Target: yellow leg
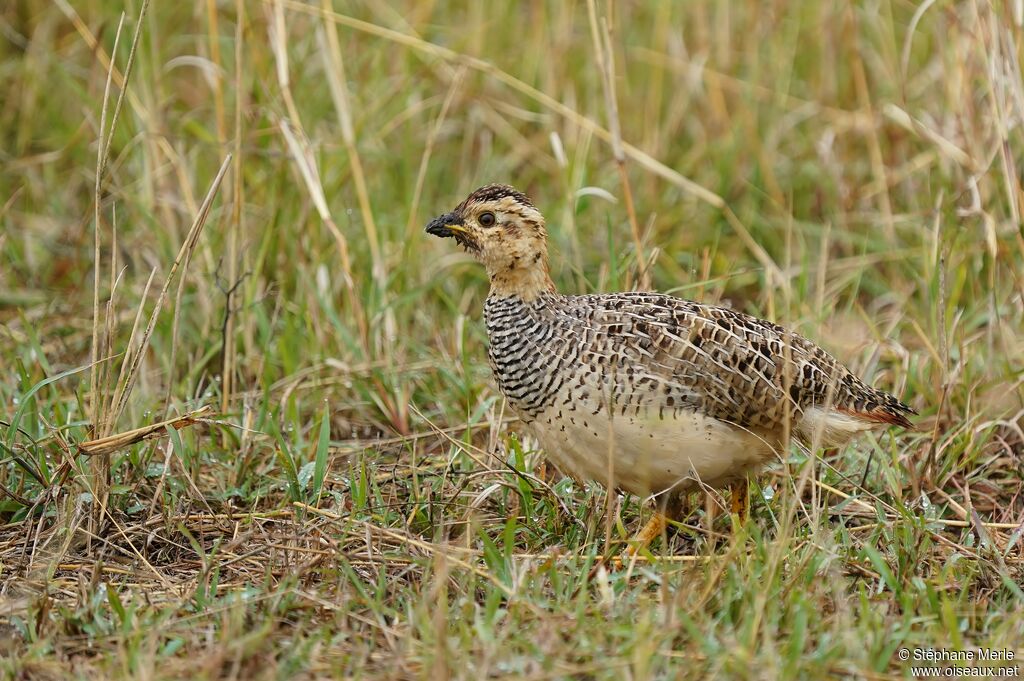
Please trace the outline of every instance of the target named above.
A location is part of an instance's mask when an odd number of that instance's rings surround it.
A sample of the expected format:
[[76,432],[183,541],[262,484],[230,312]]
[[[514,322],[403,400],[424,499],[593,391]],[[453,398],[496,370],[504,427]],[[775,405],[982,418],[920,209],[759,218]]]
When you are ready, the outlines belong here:
[[648,546],[653,540],[661,535],[665,529],[667,524],[666,516],[662,513],[656,511],[652,517],[634,538],[631,542],[626,552],[628,557],[633,557]]
[[[667,522],[666,515],[657,510],[652,517],[631,541],[625,552],[625,560],[632,559],[648,546],[653,540],[661,535],[666,527]],[[624,562],[623,556],[619,555],[611,558],[611,563],[615,570],[622,570]],[[604,558],[592,571],[590,577],[593,578],[599,565],[605,563]]]
[[748,514],[749,508],[749,491],[747,478],[742,478],[741,480],[731,483],[730,487],[731,493],[731,512],[738,515],[741,521],[745,520]]

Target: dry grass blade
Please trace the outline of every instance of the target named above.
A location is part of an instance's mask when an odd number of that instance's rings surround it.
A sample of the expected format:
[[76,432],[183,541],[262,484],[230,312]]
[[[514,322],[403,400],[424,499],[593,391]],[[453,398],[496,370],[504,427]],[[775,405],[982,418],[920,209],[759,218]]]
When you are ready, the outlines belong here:
[[168,427],[178,430],[194,425],[201,419],[209,415],[212,410],[211,406],[207,405],[199,409],[189,412],[183,415],[146,426],[101,438],[78,443],[77,450],[82,454],[93,456],[109,454],[145,440],[160,436],[165,433]]
[[[228,292],[225,297],[225,313],[223,329],[222,393],[221,410],[227,412],[234,392],[236,361],[234,298],[239,275],[240,256],[240,235],[243,229],[243,207],[245,198],[243,176],[244,164],[242,158],[243,120],[242,113],[246,100],[242,83],[244,60],[245,11],[243,0],[236,0],[235,7],[236,19],[234,64],[235,68],[234,88],[235,102],[233,120],[234,139],[233,144],[235,163],[231,196],[232,204],[232,217],[228,231],[227,268]],[[215,13],[216,4],[211,1],[209,5],[211,14]]]
[[[475,70],[493,77],[517,91],[527,96],[580,127],[588,130],[606,142],[611,143],[613,137],[610,131],[545,93],[483,60],[461,54],[455,51],[406,34],[369,23],[335,12],[316,8],[293,0],[275,0],[275,5],[282,5],[296,11],[325,17],[336,23],[389,40],[454,63],[461,63]],[[703,201],[718,208],[725,206],[724,200],[718,195],[657,160],[645,152],[627,143],[623,143],[623,152],[646,169],[660,176]]]
[[[549,95],[487,62],[417,38],[325,9],[319,9],[291,0],[274,0],[275,7],[285,6],[295,11],[322,16],[336,23],[395,42],[453,63],[461,64],[492,77],[563,117],[575,125],[592,133],[607,143],[612,144],[615,138],[612,132]],[[710,205],[723,211],[726,219],[767,270],[770,285],[788,286],[788,279],[783,276],[781,270],[764,249],[755,241],[747,228],[728,206],[722,197],[690,179],[633,145],[622,141],[622,153],[644,168]]]
[[113,81],[125,94],[135,114],[148,123],[150,122],[146,107],[142,103],[136,94],[126,88],[128,72],[123,74],[119,71],[114,63],[113,52],[108,55],[94,33],[89,28],[73,6],[66,0],[55,0],[55,4],[69,20],[104,69],[112,75]]
[[895,104],[889,103],[884,106],[882,112],[884,116],[909,132],[919,135],[932,142],[939,151],[946,157],[965,168],[972,173],[979,173],[980,165],[969,154],[910,114]]
[[406,226],[406,232],[407,248],[414,248],[414,237],[418,228],[422,229],[417,222],[421,195],[433,149],[456,94],[462,86],[464,78],[464,69],[459,69],[452,75],[450,84],[437,117],[436,117],[428,135],[424,146],[413,192],[409,205],[409,215]]
[[[89,416],[93,425],[93,434],[103,434],[102,428],[110,416],[111,403],[106,400],[108,386],[100,384],[100,376],[97,360],[101,354],[109,354],[109,347],[101,349],[100,344],[100,284],[102,277],[101,236],[102,188],[110,154],[111,143],[127,93],[148,6],[150,0],[143,0],[134,31],[120,92],[116,100],[109,130],[105,130],[110,89],[114,70],[113,65],[124,21],[124,14],[120,18],[110,65],[108,69],[102,102],[93,198],[94,206],[93,297],[92,338],[90,354],[93,365],[90,374]],[[94,509],[90,521],[95,527],[105,510],[110,472],[108,462],[98,459],[91,462]],[[109,304],[113,303],[116,262],[116,245],[112,236],[110,270],[111,287]],[[112,315],[108,314],[106,327],[108,331],[106,338],[108,347],[112,337]],[[104,376],[107,369],[104,365]]]
[[[986,522],[975,516],[972,521],[937,518],[928,518],[924,521],[947,527],[964,528],[976,526],[988,529],[1011,530],[1017,530],[1022,527],[1022,523]],[[860,508],[861,512],[872,516],[876,514],[875,507],[832,486],[818,480],[813,480],[814,485]],[[894,522],[901,519],[895,513],[895,509],[887,507],[889,514],[886,522]]]
[[[99,393],[99,373],[98,358],[100,354],[100,317],[101,245],[101,211],[102,199],[101,195],[102,175],[106,155],[105,151],[106,143],[105,131],[110,89],[113,70],[112,65],[107,74],[101,109],[94,187],[94,218],[93,317],[91,355],[91,362],[93,367],[90,372],[90,413],[95,428],[102,420],[103,405],[105,401]],[[124,13],[120,17],[114,43],[113,52],[115,56],[124,22]]]
[[[139,303],[129,337],[129,342],[123,354],[119,373],[114,385],[119,387],[124,384],[129,367],[133,364],[137,355],[145,349],[140,347],[136,348],[133,344],[137,337],[145,307],[144,303],[148,300],[151,287],[157,271],[154,267],[150,273],[142,292]],[[111,433],[115,424],[110,420],[113,414],[105,412],[102,416],[95,429],[96,436],[104,436]],[[108,347],[103,348],[108,355],[112,352],[111,345],[114,339],[114,333],[113,324],[111,323],[107,333],[107,341]],[[108,307],[113,308],[114,299],[112,294],[110,303]],[[114,319],[112,309],[107,319]],[[106,408],[113,408],[112,404]]]
[[[364,229],[370,252],[372,277],[383,301],[385,310],[383,318],[386,341],[379,346],[385,357],[391,359],[391,340],[397,336],[397,327],[393,311],[388,304],[387,279],[376,221],[373,212],[365,175],[353,124],[353,115],[342,53],[335,25],[330,24],[325,17],[324,26],[317,28],[317,35],[329,87],[350,166]],[[325,12],[329,1],[324,0]]]
[[341,264],[341,275],[349,295],[350,304],[357,313],[361,340],[365,349],[368,345],[368,332],[358,293],[355,288],[348,241],[333,219],[319,175],[319,171],[311,151],[309,142],[301,128],[296,129],[295,125],[301,125],[300,121],[293,122],[282,118],[279,122],[279,128],[284,138],[289,153],[301,177],[303,184],[321,219],[328,228],[337,245]]
[[504,593],[509,598],[515,597],[515,593],[488,570],[460,558],[458,554],[475,553],[454,546],[442,545],[421,540],[415,537],[386,528],[351,519],[301,502],[293,502],[293,506],[332,521],[351,522],[364,528],[365,531],[373,532],[423,551],[430,555],[443,555],[449,560],[487,580]]
[[[613,154],[618,169],[637,260],[639,287],[643,291],[650,288],[650,279],[646,268],[641,235],[635,210],[633,195],[630,185],[625,163],[626,158],[623,145],[615,82],[616,80],[614,54],[608,17],[597,17],[596,0],[587,0],[588,15],[595,56],[600,70]],[[609,3],[609,10],[613,6]]]
[[[132,363],[124,379],[115,392],[109,426],[113,428],[123,411],[137,376],[139,366],[147,348],[157,320],[167,296],[168,291],[181,264],[189,260],[205,224],[218,190],[232,159],[230,153],[225,158],[204,199],[188,233],[172,265],[149,318],[147,326],[137,345],[138,349],[134,355]],[[129,340],[129,348],[133,345],[134,337]]]

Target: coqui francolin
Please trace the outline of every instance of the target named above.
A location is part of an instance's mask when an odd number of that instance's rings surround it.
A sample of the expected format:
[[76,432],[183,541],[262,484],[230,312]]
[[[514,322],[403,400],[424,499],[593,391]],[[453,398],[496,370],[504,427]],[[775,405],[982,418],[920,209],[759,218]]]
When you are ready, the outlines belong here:
[[837,447],[863,431],[894,425],[908,428],[911,408],[888,393],[870,387],[816,344],[775,324],[733,310],[645,291],[572,296],[558,293],[549,275],[545,219],[526,195],[507,185],[487,185],[476,190],[453,210],[432,220],[425,230],[433,236],[452,237],[486,267],[491,287],[483,309],[489,338],[489,361],[499,388],[511,408],[536,437],[548,458],[574,479],[598,481],[642,497],[655,496],[660,510],[637,536],[642,546],[664,530],[665,514],[677,510],[684,495],[699,488],[733,486],[733,510],[745,492],[746,475],[782,453],[790,436],[804,442]]

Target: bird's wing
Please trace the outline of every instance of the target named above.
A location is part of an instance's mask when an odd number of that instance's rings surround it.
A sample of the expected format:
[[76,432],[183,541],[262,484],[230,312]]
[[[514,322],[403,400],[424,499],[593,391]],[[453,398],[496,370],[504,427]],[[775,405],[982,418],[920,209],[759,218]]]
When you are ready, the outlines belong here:
[[560,314],[571,316],[572,325],[606,367],[605,373],[614,390],[633,396],[629,404],[642,402],[646,407],[692,409],[744,427],[777,431],[787,422],[796,424],[805,411],[817,410],[826,414],[840,413],[858,422],[911,426],[905,415],[915,412],[891,395],[870,387],[814,343],[775,324],[727,308],[705,305],[661,294],[627,293],[570,297]]

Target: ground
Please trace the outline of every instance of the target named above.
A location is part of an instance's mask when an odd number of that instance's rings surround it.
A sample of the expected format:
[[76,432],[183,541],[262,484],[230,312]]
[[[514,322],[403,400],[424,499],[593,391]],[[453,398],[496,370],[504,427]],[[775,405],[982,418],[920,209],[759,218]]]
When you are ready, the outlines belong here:
[[[155,3],[126,2],[17,0],[0,7],[0,675],[6,678],[825,678],[907,678],[921,655],[978,650],[1024,655],[1021,525],[1024,514],[1024,307],[1022,18],[1017,2],[968,1],[593,3],[256,2]],[[728,496],[694,501],[690,517],[634,564],[593,568],[600,557],[619,551],[650,514],[651,505],[566,479],[550,467],[504,406],[487,372],[481,307],[487,288],[483,270],[450,244],[423,235],[426,222],[486,182],[511,182],[528,193],[549,218],[554,280],[569,293],[649,288],[733,306],[792,327],[838,355],[868,381],[901,397],[920,412],[914,432],[885,431],[833,452],[792,450],[753,482],[748,519],[728,513]]]

